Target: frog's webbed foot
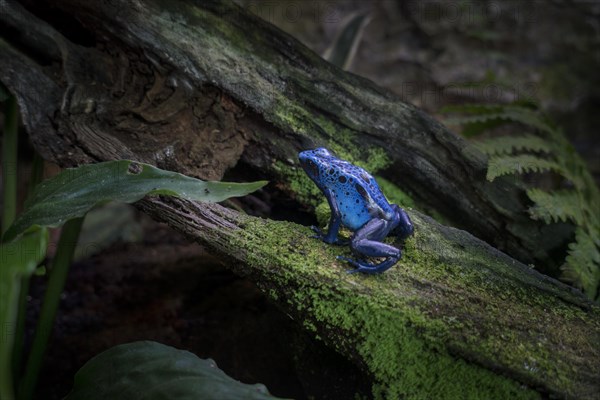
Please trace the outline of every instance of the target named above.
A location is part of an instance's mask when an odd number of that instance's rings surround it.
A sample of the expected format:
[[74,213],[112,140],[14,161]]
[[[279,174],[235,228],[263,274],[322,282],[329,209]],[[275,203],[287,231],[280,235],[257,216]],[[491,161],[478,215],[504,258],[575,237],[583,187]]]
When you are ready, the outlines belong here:
[[401,258],[401,251],[397,248],[382,242],[381,241],[390,230],[387,230],[389,226],[387,221],[375,219],[367,223],[364,227],[357,231],[352,239],[350,246],[354,254],[367,258],[385,258],[385,260],[377,264],[373,264],[365,261],[359,261],[350,259],[343,257],[337,259],[342,259],[352,264],[357,269],[351,272],[359,272],[369,274],[375,274],[383,272],[392,267]]
[[387,270],[393,266],[399,260],[400,256],[396,257],[389,257],[384,261],[378,264],[372,264],[365,262],[359,261],[349,258],[342,256],[335,257],[339,260],[345,261],[351,264],[357,268],[355,269],[345,271],[348,273],[354,273],[359,272],[369,274],[378,274],[383,272]]
[[337,256],[336,259],[338,260],[347,262],[355,266],[356,268],[354,269],[346,270],[346,273],[350,274],[358,272],[361,264],[359,261],[343,256]]
[[351,241],[347,240],[339,239],[337,237],[337,233],[335,236],[327,234],[325,234],[322,230],[315,226],[311,226],[311,229],[317,234],[310,237],[313,238],[319,239],[325,242],[325,243],[337,245],[346,245]]

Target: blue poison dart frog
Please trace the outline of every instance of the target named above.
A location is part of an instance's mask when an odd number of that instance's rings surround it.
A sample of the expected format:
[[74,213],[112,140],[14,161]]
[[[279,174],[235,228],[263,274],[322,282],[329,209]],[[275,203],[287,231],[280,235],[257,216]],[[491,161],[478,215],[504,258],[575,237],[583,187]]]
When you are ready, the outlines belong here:
[[299,152],[300,163],[307,174],[325,195],[331,210],[329,229],[326,234],[316,227],[311,228],[317,233],[316,237],[327,243],[344,245],[348,243],[337,238],[341,224],[354,232],[349,243],[353,253],[361,258],[372,257],[385,257],[385,261],[375,264],[339,256],[337,258],[348,262],[357,268],[350,271],[370,274],[381,273],[393,266],[401,258],[401,251],[397,248],[382,242],[385,237],[391,234],[403,239],[411,235],[414,230],[411,220],[405,211],[396,204],[389,204],[373,177],[363,169],[336,157],[325,148]]

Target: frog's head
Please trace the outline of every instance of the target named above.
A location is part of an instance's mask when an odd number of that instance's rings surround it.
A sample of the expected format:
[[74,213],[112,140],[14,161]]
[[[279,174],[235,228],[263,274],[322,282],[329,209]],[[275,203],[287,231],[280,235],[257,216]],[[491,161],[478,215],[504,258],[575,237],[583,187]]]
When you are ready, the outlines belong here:
[[302,167],[309,177],[318,184],[321,180],[322,173],[330,168],[332,161],[336,159],[334,155],[324,148],[318,148],[316,149],[303,151],[299,153],[299,160]]

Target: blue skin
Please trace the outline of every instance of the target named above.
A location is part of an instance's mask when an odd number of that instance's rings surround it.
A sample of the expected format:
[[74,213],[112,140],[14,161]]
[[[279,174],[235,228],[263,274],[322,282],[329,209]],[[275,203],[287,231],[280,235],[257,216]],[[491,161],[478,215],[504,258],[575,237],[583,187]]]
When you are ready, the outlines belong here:
[[384,238],[391,234],[403,239],[411,235],[414,229],[410,219],[406,212],[396,204],[389,204],[373,177],[363,169],[336,157],[324,148],[299,152],[300,163],[307,174],[325,195],[331,210],[328,233],[324,233],[316,227],[311,228],[318,234],[314,237],[322,240],[326,243],[344,245],[349,242],[338,239],[338,232],[342,225],[355,232],[350,240],[350,247],[354,254],[362,258],[371,257],[385,257],[385,261],[375,264],[339,256],[337,258],[348,262],[357,268],[347,272],[360,272],[370,274],[381,273],[392,267],[401,257],[401,251],[397,248],[381,242]]

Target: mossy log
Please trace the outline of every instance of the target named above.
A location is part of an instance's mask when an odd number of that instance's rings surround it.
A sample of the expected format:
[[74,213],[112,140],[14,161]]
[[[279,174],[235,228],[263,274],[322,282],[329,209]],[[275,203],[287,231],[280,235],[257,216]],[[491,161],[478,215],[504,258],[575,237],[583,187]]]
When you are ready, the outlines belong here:
[[[46,108],[49,118],[32,116],[29,127],[43,156],[74,164],[110,158],[142,157],[146,161],[205,178],[218,179],[230,167],[240,162],[282,181],[295,180],[296,153],[302,148],[323,146],[391,181],[459,227],[465,229],[524,263],[555,269],[572,231],[563,224],[546,225],[532,222],[526,212],[530,202],[518,182],[503,178],[486,182],[486,157],[429,116],[367,80],[336,68],[283,32],[227,0],[130,2],[126,0],[95,2],[76,0],[42,1],[22,0],[28,11],[9,1],[0,17],[2,38],[19,54],[8,56],[0,67],[0,73],[9,86],[30,87],[27,98]],[[84,144],[65,155],[65,141],[48,140],[47,124],[53,124],[60,137],[71,138]],[[52,85],[46,97],[40,97],[39,86]],[[296,187],[308,190],[302,177]]]
[[[298,203],[314,203],[317,194],[296,165],[296,153],[304,148],[323,144],[405,189],[448,219],[523,261],[550,263],[550,251],[561,243],[541,239],[542,229],[527,219],[525,197],[517,183],[504,180],[485,182],[485,158],[430,117],[368,81],[331,66],[289,36],[227,1],[175,2],[117,0],[109,2],[63,0],[51,2],[6,2],[0,17],[0,80],[16,95],[33,144],[46,158],[64,166],[121,158],[139,160],[206,179],[218,179],[235,164],[276,181],[279,189],[296,197]],[[449,398],[486,398],[539,397],[541,392],[560,397],[595,398],[600,391],[600,310],[572,289],[546,277],[461,230],[445,227],[415,211],[410,212],[416,226],[416,235],[405,242],[402,262],[381,276],[348,275],[334,256],[349,253],[347,248],[330,246],[310,238],[309,227],[252,217],[215,205],[202,205],[181,201],[151,199],[140,202],[139,207],[232,260],[231,267],[250,278],[310,331],[363,368],[374,380],[374,393],[380,397]]]
[[409,238],[403,246],[403,258],[394,268],[377,277],[346,273],[347,265],[336,260],[335,255],[350,255],[348,249],[325,244],[313,238],[310,228],[287,222],[267,220],[245,215],[218,205],[194,204],[189,202],[149,199],[141,202],[140,207],[150,214],[231,259],[230,266],[240,274],[248,277],[308,330],[359,365],[374,378],[373,393],[379,398],[482,398],[486,399],[538,398],[541,392],[564,398],[596,398],[600,388],[600,309],[563,284],[541,275],[462,230],[446,227],[415,211],[410,213],[416,228],[414,237]]

